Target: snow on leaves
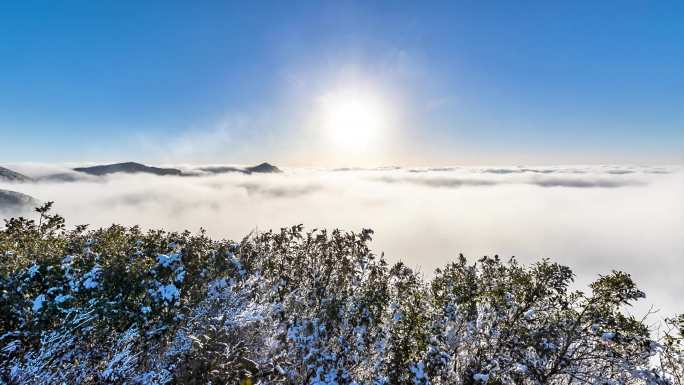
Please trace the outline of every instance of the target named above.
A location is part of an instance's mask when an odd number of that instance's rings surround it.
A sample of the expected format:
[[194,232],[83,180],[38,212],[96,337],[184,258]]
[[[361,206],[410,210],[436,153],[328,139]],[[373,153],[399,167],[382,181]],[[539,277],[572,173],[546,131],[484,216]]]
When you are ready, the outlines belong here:
[[0,253],[22,262],[4,266],[0,299],[0,383],[25,384],[233,384],[248,378],[255,384],[395,385],[496,384],[673,384],[681,375],[681,332],[668,334],[668,340],[655,341],[643,323],[620,312],[620,307],[644,296],[625,273],[613,273],[594,282],[591,294],[578,294],[568,289],[573,276],[568,268],[545,261],[527,267],[489,257],[470,264],[463,258],[437,271],[429,283],[403,264],[389,265],[369,251],[370,230],[359,234],[321,231],[304,232],[301,226],[253,235],[239,243],[209,240],[204,234],[149,232],[115,226],[104,230],[54,233],[39,247],[17,247],[22,237],[36,232],[28,223],[13,223],[10,230],[0,230]]

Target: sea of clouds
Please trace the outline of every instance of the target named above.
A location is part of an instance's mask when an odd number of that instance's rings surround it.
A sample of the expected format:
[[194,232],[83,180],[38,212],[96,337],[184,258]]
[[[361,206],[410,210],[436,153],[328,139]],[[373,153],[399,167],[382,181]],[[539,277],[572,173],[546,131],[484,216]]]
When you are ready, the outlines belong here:
[[[189,177],[116,174],[105,177],[81,177],[75,182],[0,183],[0,189],[19,191],[45,201],[55,201],[54,210],[65,216],[69,225],[88,224],[93,228],[113,223],[171,230],[199,230],[202,226],[212,237],[238,240],[252,231],[263,231],[302,223],[307,228],[339,228],[351,231],[370,228],[375,231],[373,248],[392,262],[401,260],[421,271],[428,279],[436,268],[444,265],[462,253],[473,260],[484,255],[514,256],[522,262],[533,262],[545,257],[571,267],[577,274],[579,287],[614,269],[629,272],[649,297],[632,311],[639,316],[652,304],[661,309],[660,317],[684,310],[684,170],[680,167],[597,166],[521,167],[500,167],[340,169],[336,170],[287,169],[281,174],[229,174]],[[5,166],[34,177],[68,171],[65,167],[28,164]]]

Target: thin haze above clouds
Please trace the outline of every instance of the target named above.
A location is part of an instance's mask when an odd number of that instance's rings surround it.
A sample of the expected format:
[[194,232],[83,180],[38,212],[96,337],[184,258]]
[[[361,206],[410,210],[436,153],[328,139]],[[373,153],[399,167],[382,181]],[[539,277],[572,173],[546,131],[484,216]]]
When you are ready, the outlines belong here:
[[[678,167],[577,166],[573,167],[511,167],[317,170],[309,169],[289,169],[283,174],[254,175],[231,174],[197,177],[169,177],[117,174],[101,178],[84,178],[76,182],[49,182],[18,184],[0,183],[0,189],[20,191],[45,201],[55,201],[55,211],[65,216],[69,225],[86,223],[98,228],[113,223],[171,230],[197,230],[201,227],[217,238],[240,239],[251,231],[274,229],[301,223],[308,228],[338,228],[357,231],[363,228],[375,229],[373,248],[392,262],[401,260],[418,269],[427,276],[462,253],[473,260],[484,255],[516,256],[521,262],[533,262],[545,257],[574,268],[580,286],[614,269],[630,272],[649,297],[633,311],[642,312],[651,304],[663,309],[663,315],[684,311],[684,281],[680,278],[684,267],[684,170]],[[67,170],[54,166],[20,164],[9,166],[18,171],[37,176]]]

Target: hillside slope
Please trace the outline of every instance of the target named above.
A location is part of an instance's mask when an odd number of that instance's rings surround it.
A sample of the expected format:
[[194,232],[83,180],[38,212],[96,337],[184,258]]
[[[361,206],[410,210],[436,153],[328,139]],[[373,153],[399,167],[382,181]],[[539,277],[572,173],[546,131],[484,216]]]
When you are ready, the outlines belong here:
[[0,181],[19,182],[29,182],[33,179],[25,175],[9,169],[4,167],[0,167]]
[[32,208],[37,206],[41,203],[38,200],[28,195],[14,191],[0,189],[0,211],[11,212],[16,212]]

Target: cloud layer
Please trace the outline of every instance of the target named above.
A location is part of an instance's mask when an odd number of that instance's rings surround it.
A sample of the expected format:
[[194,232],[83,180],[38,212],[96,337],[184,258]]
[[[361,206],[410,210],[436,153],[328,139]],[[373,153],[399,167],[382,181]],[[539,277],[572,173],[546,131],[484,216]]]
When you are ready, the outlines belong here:
[[[230,174],[190,178],[142,175],[118,175],[67,182],[49,181],[19,184],[0,183],[0,189],[19,191],[43,200],[55,200],[55,210],[65,216],[69,225],[87,223],[94,227],[116,223],[174,230],[205,228],[213,237],[239,239],[254,229],[264,230],[302,223],[309,228],[375,229],[374,249],[392,261],[403,260],[428,275],[461,253],[473,258],[485,255],[515,256],[525,263],[547,257],[572,267],[583,285],[600,273],[618,269],[630,272],[650,296],[637,312],[652,303],[667,313],[684,312],[684,284],[681,278],[684,262],[684,174],[679,167],[650,167],[580,166],[532,168],[526,167],[318,170],[291,169],[280,175],[252,175]],[[53,166],[46,168],[39,165],[7,165],[12,169],[36,177],[67,171]]]

